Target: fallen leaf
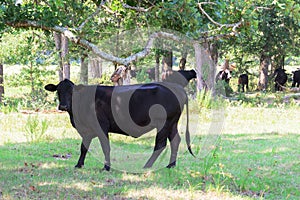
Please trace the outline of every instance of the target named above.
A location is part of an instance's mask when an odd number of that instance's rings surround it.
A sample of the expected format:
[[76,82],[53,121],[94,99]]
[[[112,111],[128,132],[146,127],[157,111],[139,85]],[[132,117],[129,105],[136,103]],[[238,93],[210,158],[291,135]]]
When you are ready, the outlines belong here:
[[35,186],[30,186],[29,189],[33,191],[37,191],[36,190]]

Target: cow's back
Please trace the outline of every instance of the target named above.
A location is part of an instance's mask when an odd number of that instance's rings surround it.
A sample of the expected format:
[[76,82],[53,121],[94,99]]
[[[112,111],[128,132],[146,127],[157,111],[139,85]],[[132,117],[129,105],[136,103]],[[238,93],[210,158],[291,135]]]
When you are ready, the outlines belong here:
[[155,128],[160,129],[166,122],[169,123],[172,121],[178,121],[184,105],[187,100],[187,97],[185,91],[182,86],[172,83],[149,83],[151,84],[136,85],[111,87],[99,86],[98,85],[96,97],[97,106],[96,109],[100,125],[104,121],[109,124],[110,130],[108,131],[134,136],[132,137],[137,137]]

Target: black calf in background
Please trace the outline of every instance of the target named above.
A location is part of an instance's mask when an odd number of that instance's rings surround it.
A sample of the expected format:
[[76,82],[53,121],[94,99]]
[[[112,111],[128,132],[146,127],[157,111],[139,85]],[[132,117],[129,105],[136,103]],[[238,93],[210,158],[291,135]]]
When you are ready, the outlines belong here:
[[300,83],[300,69],[296,69],[298,70],[292,72],[293,74],[293,80],[292,87],[299,87]]
[[245,92],[245,85],[248,92],[249,90],[249,84],[248,86],[249,82],[249,79],[247,74],[242,74],[239,76],[238,83],[239,92],[241,87],[242,88],[242,92]]
[[274,79],[275,83],[275,91],[283,91],[283,87],[287,81],[288,77],[286,73],[285,72],[286,70],[282,68],[278,68],[274,71],[275,81]]

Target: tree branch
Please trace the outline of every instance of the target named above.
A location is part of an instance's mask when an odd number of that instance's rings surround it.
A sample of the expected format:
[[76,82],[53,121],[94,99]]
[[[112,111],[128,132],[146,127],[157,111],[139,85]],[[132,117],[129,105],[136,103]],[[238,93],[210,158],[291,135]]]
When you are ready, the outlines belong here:
[[131,6],[127,4],[124,3],[122,4],[124,8],[134,10],[140,12],[148,12],[153,6],[150,7],[146,9],[142,7],[137,7]]
[[233,28],[233,31],[236,31],[236,28],[240,27],[242,23],[243,19],[236,23],[230,24],[223,24],[219,23],[212,19],[208,13],[202,8],[202,5],[207,4],[217,5],[215,3],[211,2],[200,2],[202,3],[198,3],[198,6],[201,12],[214,24],[220,27],[221,28],[225,27],[228,28]]
[[105,5],[104,4],[100,6],[105,9],[105,11],[109,13],[110,14],[112,14],[117,16],[121,15],[115,12]]
[[[239,22],[231,24],[223,24],[219,23],[212,19],[208,13],[202,8],[202,5],[207,4],[217,5],[215,3],[211,2],[202,2],[197,4],[200,10],[211,22],[217,26],[219,26],[219,28],[217,30],[221,31],[220,30],[225,27],[226,28],[232,28],[232,32],[226,34],[222,34],[215,36],[206,37],[202,37],[202,40],[214,40],[218,39],[223,38],[234,36],[237,34],[237,28],[238,28],[242,25],[243,21],[243,19],[242,18]],[[209,34],[203,34],[204,36]],[[210,30],[209,32],[205,32],[207,33],[211,32]]]
[[186,39],[172,33],[168,33],[163,31],[154,32],[149,36],[146,44],[141,51],[129,56],[125,58],[121,58],[101,51],[99,47],[91,42],[75,34],[67,28],[58,26],[51,27],[45,26],[34,21],[27,21],[23,22],[6,22],[6,25],[16,28],[33,28],[40,29],[48,31],[52,31],[64,34],[70,41],[81,46],[86,49],[90,50],[96,55],[100,57],[105,60],[120,64],[127,65],[134,61],[146,57],[151,51],[151,49],[156,38],[161,38],[170,40],[181,43],[184,43],[191,46],[195,43],[201,43],[206,41],[215,40],[221,38],[232,36],[235,34],[233,33],[225,34],[207,37],[200,38],[199,40]]
[[86,18],[84,22],[82,22],[82,24],[76,29],[79,31],[81,31],[83,27],[84,27],[87,22],[88,24],[88,21],[95,17],[100,11],[102,7],[105,3],[107,1],[103,0],[97,8],[95,12],[90,15],[90,16]]
[[160,31],[161,32],[156,32],[150,35],[146,44],[142,51],[139,52],[135,54],[131,55],[126,58],[120,58],[106,53],[100,50],[99,47],[92,43],[76,35],[67,28],[57,26],[51,27],[44,26],[35,22],[31,21],[27,21],[25,22],[6,22],[7,25],[12,27],[19,28],[30,28],[28,27],[35,28],[49,31],[53,31],[61,33],[65,35],[70,41],[75,43],[91,51],[97,55],[98,56],[106,60],[120,64],[128,65],[130,63],[137,60],[145,57],[149,54],[154,41],[157,38],[162,38],[169,39],[177,42],[181,42],[181,38],[173,34]]

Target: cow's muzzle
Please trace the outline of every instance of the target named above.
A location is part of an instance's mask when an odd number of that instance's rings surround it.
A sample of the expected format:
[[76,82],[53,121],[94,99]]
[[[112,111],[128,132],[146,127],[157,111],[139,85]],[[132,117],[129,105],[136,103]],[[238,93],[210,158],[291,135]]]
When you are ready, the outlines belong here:
[[58,109],[62,111],[68,111],[68,106],[66,105],[59,105]]

